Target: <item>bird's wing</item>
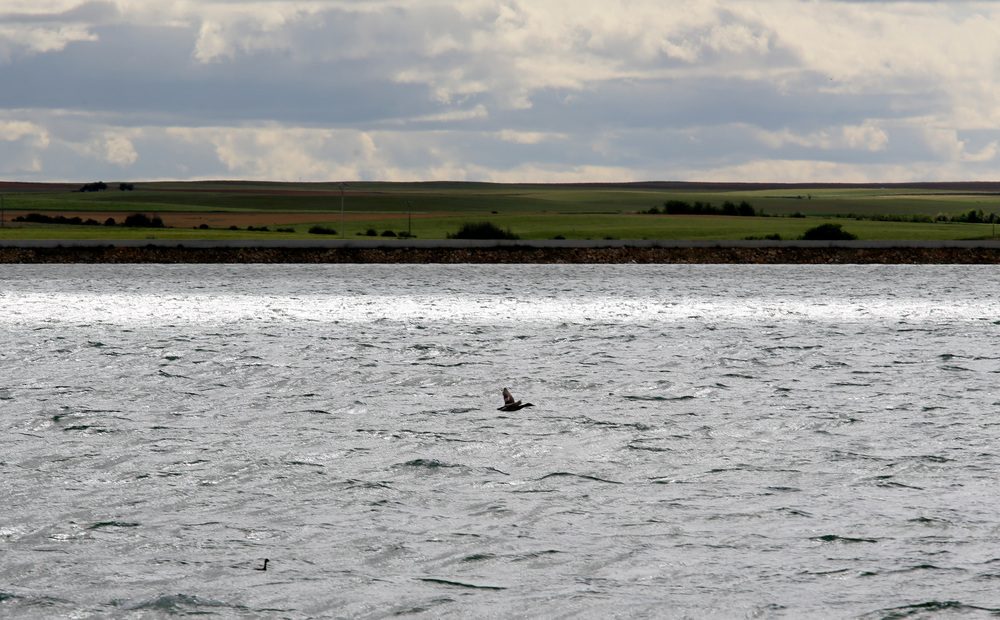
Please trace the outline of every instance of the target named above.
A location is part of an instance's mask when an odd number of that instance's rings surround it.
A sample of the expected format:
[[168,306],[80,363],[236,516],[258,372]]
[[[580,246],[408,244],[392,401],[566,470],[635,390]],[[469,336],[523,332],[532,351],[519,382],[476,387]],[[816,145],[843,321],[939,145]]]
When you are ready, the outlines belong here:
[[514,404],[515,400],[507,388],[503,388],[503,393],[504,401],[505,405],[510,404]]

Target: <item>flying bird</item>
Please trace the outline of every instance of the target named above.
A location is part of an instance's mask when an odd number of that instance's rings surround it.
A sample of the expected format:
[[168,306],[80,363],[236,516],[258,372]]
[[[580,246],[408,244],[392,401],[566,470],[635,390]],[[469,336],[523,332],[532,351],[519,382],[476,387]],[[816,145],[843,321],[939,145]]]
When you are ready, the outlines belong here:
[[504,405],[497,409],[501,411],[516,411],[523,408],[533,406],[533,403],[523,403],[519,400],[515,401],[515,400],[507,388],[503,388]]
[[261,571],[266,571],[267,569],[267,565],[269,561],[269,559],[264,559],[263,564],[263,566],[259,568],[255,568],[254,570]]

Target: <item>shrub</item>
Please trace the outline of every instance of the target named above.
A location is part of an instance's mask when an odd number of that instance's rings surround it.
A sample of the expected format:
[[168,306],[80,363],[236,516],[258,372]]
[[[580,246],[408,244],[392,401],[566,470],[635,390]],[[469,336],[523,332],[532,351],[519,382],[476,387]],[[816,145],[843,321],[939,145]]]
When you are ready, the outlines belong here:
[[381,233],[382,238],[383,237],[397,237],[397,235],[394,231],[390,230],[386,230]]
[[[722,215],[751,217],[761,215],[747,201],[743,201],[738,205],[730,201],[725,201],[722,207],[714,207],[711,203],[698,201],[692,205],[682,200],[671,200],[664,203],[662,213],[672,215]],[[642,213],[655,214],[662,212],[654,207]]]
[[294,228],[279,228],[278,227],[277,232],[286,233],[294,233],[296,232]]
[[801,237],[802,240],[856,240],[857,236],[842,229],[841,224],[835,224],[827,223],[808,229]]
[[982,210],[973,209],[966,212],[960,213],[952,216],[950,221],[965,223],[983,223],[987,221]]
[[511,229],[504,230],[492,223],[492,222],[467,223],[463,224],[457,233],[446,235],[450,239],[504,239],[515,240],[520,238],[509,230]]
[[373,237],[378,235],[377,231],[373,228],[368,228],[365,233],[366,237],[367,236]]
[[128,227],[144,227],[159,228],[164,227],[162,219],[157,216],[150,218],[144,214],[138,213],[127,216],[122,225]]
[[25,222],[47,224],[72,225],[79,225],[96,226],[100,224],[96,220],[90,219],[85,221],[78,217],[74,217],[68,218],[62,215],[52,216],[36,213],[29,213],[28,215],[15,217],[13,221],[20,222]]
[[315,225],[310,228],[308,232],[311,234],[336,235],[337,231],[334,229],[325,226]]
[[202,230],[206,230],[210,228],[209,227],[206,223],[202,223],[198,228]]
[[110,217],[104,222],[105,227],[106,226],[116,226],[117,224],[114,218]]
[[257,227],[251,225],[247,227],[247,230],[251,232],[269,232],[269,230],[267,226]]
[[691,205],[686,202],[678,200],[671,200],[664,203],[663,213],[672,215],[679,214],[687,214],[691,213]]

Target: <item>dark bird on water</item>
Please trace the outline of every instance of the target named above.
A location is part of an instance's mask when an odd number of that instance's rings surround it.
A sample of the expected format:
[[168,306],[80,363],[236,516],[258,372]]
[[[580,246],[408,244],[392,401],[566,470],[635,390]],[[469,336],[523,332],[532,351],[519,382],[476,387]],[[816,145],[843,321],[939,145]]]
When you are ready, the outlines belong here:
[[263,566],[259,568],[255,568],[254,570],[261,571],[266,571],[269,560],[265,558],[263,562]]
[[523,408],[533,406],[533,403],[523,403],[519,400],[515,401],[515,400],[507,388],[503,388],[504,405],[497,409],[501,411],[516,411]]

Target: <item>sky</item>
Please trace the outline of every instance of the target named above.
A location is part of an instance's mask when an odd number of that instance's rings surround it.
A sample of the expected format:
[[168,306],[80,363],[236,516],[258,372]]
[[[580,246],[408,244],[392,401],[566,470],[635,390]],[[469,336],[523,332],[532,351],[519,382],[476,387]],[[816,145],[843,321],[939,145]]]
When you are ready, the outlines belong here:
[[881,182],[996,180],[1000,161],[1000,2],[768,0],[0,0],[0,180],[62,182],[234,179],[282,181],[361,181],[626,182],[630,181]]

